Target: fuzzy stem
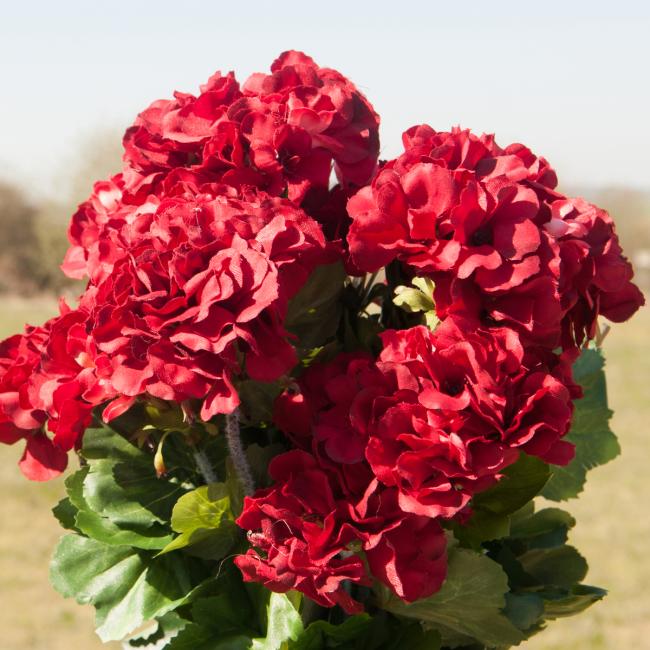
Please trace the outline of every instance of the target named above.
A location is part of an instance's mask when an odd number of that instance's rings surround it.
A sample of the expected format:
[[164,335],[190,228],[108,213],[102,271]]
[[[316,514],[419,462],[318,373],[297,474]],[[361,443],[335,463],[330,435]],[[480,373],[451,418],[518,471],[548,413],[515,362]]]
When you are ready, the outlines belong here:
[[241,484],[243,489],[244,495],[248,496],[252,495],[255,489],[252,474],[245,455],[240,436],[239,417],[239,412],[237,408],[233,413],[226,415],[226,438],[230,454],[237,477]]
[[215,471],[211,465],[209,460],[204,450],[196,449],[193,454],[197,467],[207,485],[219,481]]

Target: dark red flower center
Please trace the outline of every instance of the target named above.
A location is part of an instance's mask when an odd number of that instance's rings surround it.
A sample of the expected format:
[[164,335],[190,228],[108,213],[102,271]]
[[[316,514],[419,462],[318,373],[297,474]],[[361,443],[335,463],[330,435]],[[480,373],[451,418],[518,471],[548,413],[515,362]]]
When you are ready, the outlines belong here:
[[463,391],[463,381],[459,380],[445,379],[441,386],[441,391],[453,397],[459,394]]
[[492,244],[493,237],[491,229],[486,226],[477,229],[472,235],[470,239],[470,245],[476,247],[484,245],[488,245]]

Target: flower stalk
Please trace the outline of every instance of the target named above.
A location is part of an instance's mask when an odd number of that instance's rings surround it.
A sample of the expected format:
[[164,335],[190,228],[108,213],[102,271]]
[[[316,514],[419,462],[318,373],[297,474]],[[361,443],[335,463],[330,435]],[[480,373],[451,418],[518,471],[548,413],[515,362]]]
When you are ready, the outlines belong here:
[[204,450],[200,449],[195,449],[193,456],[199,471],[207,484],[218,482],[218,477],[210,462],[208,457]]
[[239,414],[239,410],[237,409],[232,413],[226,415],[226,438],[230,456],[232,460],[236,475],[243,489],[244,495],[251,496],[255,490],[252,474],[245,455],[240,435]]

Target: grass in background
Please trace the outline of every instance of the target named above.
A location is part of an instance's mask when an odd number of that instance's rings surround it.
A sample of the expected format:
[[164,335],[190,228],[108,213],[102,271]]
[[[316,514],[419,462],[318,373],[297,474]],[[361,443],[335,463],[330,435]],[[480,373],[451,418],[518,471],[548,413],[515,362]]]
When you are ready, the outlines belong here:
[[[647,515],[647,504],[650,499],[650,445],[647,438],[647,424],[650,420],[650,360],[647,337],[650,326],[650,311],[644,308],[631,323],[615,326],[605,342],[611,408],[615,411],[612,425],[622,444],[622,456],[612,463],[591,472],[585,491],[578,500],[561,505],[574,514],[578,522],[570,540],[589,561],[590,569],[587,582],[609,588],[609,597],[578,617],[554,622],[545,632],[522,646],[529,650],[612,650],[618,648],[641,648],[650,635],[650,563],[647,559],[647,544],[650,537],[650,519]],[[93,632],[93,609],[62,598],[48,585],[48,559],[62,530],[49,511],[63,493],[62,479],[45,484],[28,483],[15,467],[22,451],[20,443],[13,447],[0,446],[0,459],[4,468],[0,479],[2,527],[0,531],[0,574],[3,580],[0,595],[0,629],[4,630],[0,646],[5,650],[118,649],[118,644],[102,645]],[[0,298],[3,314],[0,318],[0,338],[21,330],[24,322],[37,324],[56,313],[56,302],[48,298],[38,299]]]

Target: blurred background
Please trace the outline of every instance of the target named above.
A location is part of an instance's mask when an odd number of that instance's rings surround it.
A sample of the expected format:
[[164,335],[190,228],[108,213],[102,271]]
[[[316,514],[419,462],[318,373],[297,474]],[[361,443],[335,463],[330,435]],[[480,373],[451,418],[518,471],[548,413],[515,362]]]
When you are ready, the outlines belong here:
[[[392,157],[399,151],[401,131],[423,121],[442,131],[456,124],[495,134],[500,145],[520,140],[548,159],[558,172],[561,189],[606,207],[615,219],[624,249],[635,265],[639,283],[646,292],[650,286],[650,85],[650,6],[642,1],[525,3],[494,0],[488,3],[389,2],[263,2],[234,3],[133,0],[98,3],[64,0],[55,3],[25,1],[0,5],[0,336],[7,336],[55,314],[58,294],[74,297],[81,289],[65,279],[58,268],[66,248],[66,225],[77,204],[87,196],[93,182],[120,169],[121,134],[140,110],[159,97],[168,97],[174,89],[193,93],[216,69],[235,70],[240,81],[255,70],[265,70],[284,49],[303,49],[321,65],[340,69],[366,93],[382,117],[382,158]],[[610,589],[610,596],[580,617],[552,624],[549,630],[525,646],[533,650],[646,648],[650,637],[650,569],[646,549],[650,533],[647,423],[650,419],[650,356],[648,352],[649,313],[644,308],[631,323],[616,326],[606,341],[611,408],[624,453],[616,462],[594,471],[580,500],[566,506],[579,520],[571,539],[592,566],[587,581]],[[64,491],[61,479],[44,485],[26,483],[15,467],[23,449],[0,447],[0,610],[1,648],[8,650],[54,650],[103,647],[93,634],[92,611],[64,600],[48,586],[49,555],[61,531],[49,511]]]

